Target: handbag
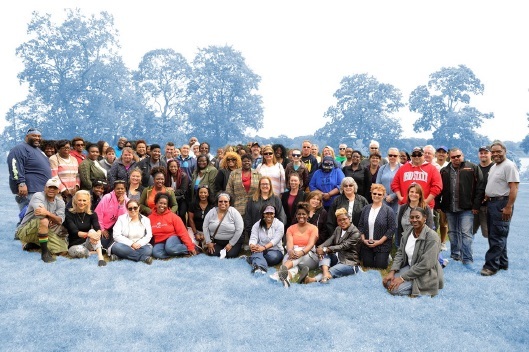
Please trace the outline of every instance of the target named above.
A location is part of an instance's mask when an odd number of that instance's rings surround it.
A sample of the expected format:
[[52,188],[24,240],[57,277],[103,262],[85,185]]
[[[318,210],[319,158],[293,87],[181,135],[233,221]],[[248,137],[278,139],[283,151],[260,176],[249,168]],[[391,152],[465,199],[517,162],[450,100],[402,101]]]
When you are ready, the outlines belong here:
[[226,212],[223,217],[222,217],[213,234],[211,237],[211,241],[214,242],[216,234],[217,234],[219,228],[227,213],[228,212]]

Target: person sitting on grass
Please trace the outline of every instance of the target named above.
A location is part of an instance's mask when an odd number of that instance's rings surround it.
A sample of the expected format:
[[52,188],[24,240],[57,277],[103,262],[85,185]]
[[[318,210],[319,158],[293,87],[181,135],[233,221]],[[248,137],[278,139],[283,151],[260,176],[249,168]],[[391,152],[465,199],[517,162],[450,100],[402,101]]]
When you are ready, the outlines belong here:
[[[287,248],[287,253],[283,259],[283,263],[277,273],[278,278],[286,288],[290,287],[290,282],[293,276],[297,273],[299,268],[308,267],[308,270],[317,268],[318,264],[318,258],[316,254],[313,250],[318,237],[318,228],[308,222],[309,211],[309,207],[307,203],[298,203],[296,215],[297,223],[290,226],[287,230],[286,236]],[[276,279],[274,274],[271,278]]]
[[132,260],[137,262],[141,261],[149,265],[152,264],[152,247],[150,243],[152,236],[152,230],[149,218],[139,213],[139,203],[134,200],[130,200],[126,203],[127,213],[119,216],[114,226],[113,231],[114,244],[109,249],[111,262],[119,259],[119,258]]
[[65,226],[68,231],[68,252],[71,257],[76,258],[88,258],[91,251],[96,251],[98,258],[98,267],[107,265],[102,253],[101,232],[97,214],[91,210],[91,196],[89,191],[83,190],[78,190],[73,197],[71,208],[67,209],[66,214]]
[[195,245],[188,233],[187,230],[180,217],[174,213],[169,208],[169,202],[170,196],[166,193],[157,193],[155,197],[155,210],[148,217],[150,221],[152,229],[152,234],[154,239],[153,256],[158,259],[166,259],[174,256],[189,255],[196,255]]
[[24,245],[24,249],[29,249],[33,244],[37,248],[41,248],[41,259],[46,263],[56,261],[52,254],[66,253],[68,249],[66,242],[59,235],[62,231],[62,224],[65,218],[65,204],[61,196],[59,196],[59,188],[60,182],[58,178],[52,178],[47,181],[43,192],[36,192],[31,199],[24,217],[17,229],[16,235]]
[[439,235],[425,224],[429,210],[421,207],[416,207],[411,210],[410,215],[410,223],[414,226],[412,230],[404,233],[389,273],[383,279],[383,284],[392,295],[409,295],[413,296],[426,295],[435,296],[444,285],[444,279],[443,270],[438,260],[440,248],[440,242]]
[[337,278],[356,274],[361,270],[359,256],[361,245],[360,232],[352,223],[345,208],[339,208],[335,213],[338,225],[331,237],[327,239],[324,243],[317,247],[316,252],[321,258],[319,264],[323,272],[314,277],[308,277],[309,268],[304,266],[300,272],[299,282],[304,283],[309,283],[316,282],[327,283],[332,278]]
[[268,205],[263,208],[261,220],[255,223],[252,228],[249,243],[250,250],[253,254],[247,259],[252,267],[252,273],[266,274],[269,266],[273,266],[279,264],[283,258],[283,254],[282,239],[284,235],[284,226],[282,222],[275,217],[276,211],[275,207]]

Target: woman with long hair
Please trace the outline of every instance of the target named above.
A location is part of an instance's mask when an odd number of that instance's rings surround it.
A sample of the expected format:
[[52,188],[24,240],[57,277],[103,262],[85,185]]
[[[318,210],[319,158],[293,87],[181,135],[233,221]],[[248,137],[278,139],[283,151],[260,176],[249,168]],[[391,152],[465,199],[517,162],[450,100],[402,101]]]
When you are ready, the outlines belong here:
[[[326,241],[330,234],[327,228],[327,224],[328,214],[323,205],[322,191],[315,190],[317,191],[312,191],[307,194],[306,199],[309,209],[309,213],[308,222],[313,225],[317,226],[319,235],[317,240],[316,245],[319,245],[325,241]],[[294,217],[293,222],[294,223],[297,221]]]
[[434,228],[433,216],[432,212],[430,208],[425,202],[424,194],[421,186],[417,183],[413,183],[408,187],[407,196],[407,203],[403,204],[399,209],[397,217],[397,231],[396,235],[395,244],[398,247],[400,244],[400,240],[404,232],[409,232],[413,227],[409,219],[411,209],[419,207],[429,210],[426,217],[426,225],[431,228]]
[[189,179],[186,172],[180,168],[180,162],[176,159],[169,159],[167,162],[167,172],[165,180],[165,186],[172,188],[175,194],[176,199],[178,206],[178,214],[184,223],[186,222],[186,218],[187,210],[188,206],[186,198],[186,194],[189,188]]
[[191,233],[200,247],[201,245],[204,240],[203,225],[204,219],[208,212],[214,207],[214,203],[208,187],[207,185],[199,186],[196,199],[191,203],[188,212],[188,222]]
[[230,175],[233,171],[242,167],[242,163],[241,158],[237,153],[233,152],[227,152],[221,160],[220,165],[215,181],[215,189],[217,193],[224,192],[226,191],[228,182]]
[[262,163],[255,169],[263,176],[268,176],[272,182],[272,187],[274,194],[280,196],[284,192],[286,183],[285,176],[285,172],[283,167],[281,163],[277,162],[274,151],[271,146],[265,146],[262,151],[263,159]]
[[191,193],[191,197],[190,201],[194,200],[196,196],[199,185],[207,185],[211,193],[214,195],[216,194],[215,184],[215,180],[219,171],[213,167],[210,163],[209,158],[205,155],[197,155],[197,166],[192,175],[190,187]]
[[129,200],[126,194],[126,181],[122,180],[116,180],[114,183],[113,191],[103,196],[103,197],[97,206],[95,212],[97,215],[101,231],[101,241],[103,248],[108,249],[113,241],[113,228],[119,216],[127,213],[126,204]]
[[140,168],[137,167],[130,172],[130,173],[127,192],[127,195],[129,199],[139,201],[142,193],[144,189],[143,185],[141,184],[142,176],[142,172]]
[[298,203],[304,201],[305,197],[305,193],[303,191],[303,184],[299,174],[292,172],[289,176],[288,183],[289,181],[289,186],[287,191],[283,193],[281,197],[283,208],[286,214],[286,218],[285,229],[289,227],[292,223],[295,216],[296,211]]

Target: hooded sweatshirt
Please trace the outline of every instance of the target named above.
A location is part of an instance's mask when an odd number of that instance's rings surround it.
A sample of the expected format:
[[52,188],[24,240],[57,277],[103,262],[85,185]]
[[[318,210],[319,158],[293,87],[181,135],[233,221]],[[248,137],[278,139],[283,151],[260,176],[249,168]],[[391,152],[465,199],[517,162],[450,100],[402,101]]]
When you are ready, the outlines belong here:
[[153,211],[148,217],[151,223],[153,237],[155,244],[165,242],[170,236],[178,236],[182,243],[191,251],[195,250],[194,244],[189,236],[187,230],[179,216],[167,209],[164,213],[160,214],[156,211]]

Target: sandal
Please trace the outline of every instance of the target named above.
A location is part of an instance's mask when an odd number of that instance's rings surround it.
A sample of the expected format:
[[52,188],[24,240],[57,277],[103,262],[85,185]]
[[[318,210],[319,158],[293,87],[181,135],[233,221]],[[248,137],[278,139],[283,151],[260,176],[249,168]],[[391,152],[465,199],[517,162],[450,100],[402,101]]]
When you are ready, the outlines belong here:
[[331,277],[323,277],[320,281],[320,283],[324,284],[328,284],[331,279]]

